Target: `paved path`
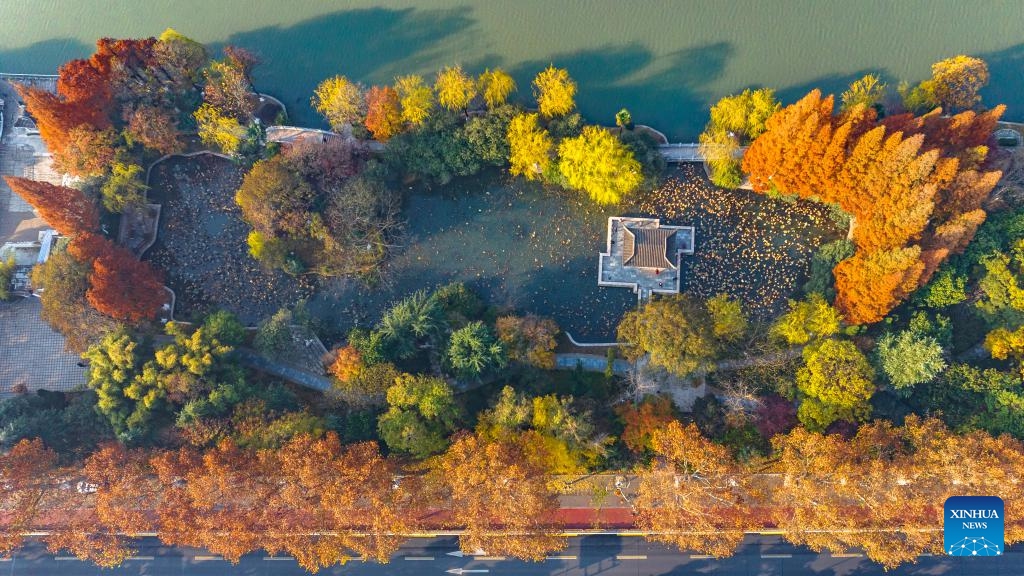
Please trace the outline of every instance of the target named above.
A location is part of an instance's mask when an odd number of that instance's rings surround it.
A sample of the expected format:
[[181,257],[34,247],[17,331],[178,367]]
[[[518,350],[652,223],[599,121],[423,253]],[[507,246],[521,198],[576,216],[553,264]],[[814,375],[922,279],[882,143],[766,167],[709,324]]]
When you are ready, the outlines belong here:
[[231,353],[243,364],[249,367],[286,380],[295,384],[323,392],[330,390],[333,385],[329,378],[311,373],[286,364],[268,359],[252,351],[242,348],[238,348]]
[[[1011,547],[1005,556],[988,558],[920,557],[917,563],[886,572],[856,552],[843,555],[820,554],[784,542],[779,536],[750,534],[733,557],[717,560],[684,552],[639,538],[594,534],[571,538],[568,547],[540,562],[524,562],[497,557],[457,557],[448,554],[459,550],[456,537],[409,539],[386,565],[354,559],[345,565],[326,568],[319,574],[362,576],[443,576],[447,573],[496,576],[633,576],[662,575],[684,576],[711,574],[727,576],[882,576],[940,575],[951,576],[1021,576],[1024,572],[1024,546]],[[176,576],[220,576],[224,575],[287,576],[309,574],[288,556],[271,557],[264,553],[250,554],[234,566],[200,549],[166,547],[154,538],[145,538],[134,556],[117,569],[102,570],[91,564],[48,552],[36,541],[14,553],[13,559],[0,562],[0,573],[9,576],[122,576],[133,575]]]
[[[603,355],[596,355],[573,353],[563,353],[555,355],[556,365],[557,369],[576,369],[577,365],[581,365],[583,370],[594,372],[604,372],[607,365],[607,358]],[[614,373],[620,375],[627,375],[631,367],[631,363],[625,360],[619,359],[614,360]]]
[[[705,158],[700,149],[700,144],[696,143],[672,143],[661,145],[658,147],[661,154],[668,163],[692,163],[704,162]],[[740,147],[736,156],[741,158],[747,147]]]

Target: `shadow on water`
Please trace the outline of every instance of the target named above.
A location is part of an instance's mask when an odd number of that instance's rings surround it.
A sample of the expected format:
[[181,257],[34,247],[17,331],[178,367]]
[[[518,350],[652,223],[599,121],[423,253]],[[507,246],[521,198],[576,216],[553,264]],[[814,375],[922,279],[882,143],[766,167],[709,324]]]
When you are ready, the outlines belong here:
[[73,58],[86,57],[93,51],[93,46],[71,38],[52,39],[15,49],[0,51],[0,72],[7,73],[34,74],[56,74],[58,67],[68,60]]
[[445,10],[394,9],[374,8],[338,12],[308,20],[289,27],[271,26],[231,35],[225,42],[211,45],[211,49],[218,50],[226,44],[244,47],[252,50],[260,56],[262,63],[255,71],[256,86],[288,86],[286,93],[277,95],[285,100],[294,121],[308,125],[315,125],[322,120],[309,107],[309,99],[316,85],[329,75],[340,74],[365,82],[390,83],[396,75],[413,73],[420,69],[447,61],[439,49],[441,42],[454,36],[472,38],[475,21],[468,6]]
[[1015,121],[1024,121],[1024,107],[1020,99],[1024,91],[1024,43],[1003,50],[980,55],[988,64],[992,80],[987,88],[982,90],[983,102],[990,106],[1001,103],[1006,103],[1008,107],[1005,119]]
[[728,42],[718,42],[679,51],[656,58],[649,49],[639,44],[611,45],[575,52],[555,55],[548,59],[531,61],[516,65],[511,71],[519,84],[520,98],[529,97],[532,78],[549,64],[567,69],[578,84],[577,105],[584,117],[591,122],[611,124],[617,111],[623,107],[629,108],[635,121],[639,123],[651,122],[651,118],[670,118],[668,123],[656,123],[658,129],[670,134],[698,134],[706,120],[704,112],[694,114],[694,109],[706,109],[710,96],[707,87],[721,75],[735,48]]

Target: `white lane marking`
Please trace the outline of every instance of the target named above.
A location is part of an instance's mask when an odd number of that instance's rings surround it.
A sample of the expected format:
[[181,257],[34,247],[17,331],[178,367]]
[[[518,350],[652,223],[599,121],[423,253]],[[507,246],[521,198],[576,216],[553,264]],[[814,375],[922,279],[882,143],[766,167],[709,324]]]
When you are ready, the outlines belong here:
[[857,558],[864,557],[864,554],[860,553],[844,553],[840,554],[832,554],[831,556],[835,558]]
[[503,561],[507,559],[505,556],[475,556],[474,559],[480,561]]
[[403,558],[408,561],[433,561],[435,558],[432,556],[407,556]]
[[264,557],[263,560],[268,561],[291,561],[295,559],[290,556],[272,556],[270,557]]
[[617,555],[616,558],[620,560],[646,560],[648,556],[644,555]]
[[127,558],[127,560],[146,561],[154,560],[154,556],[132,556]]
[[544,559],[549,560],[578,560],[577,556],[548,556]]
[[220,556],[195,556],[193,560],[200,561],[224,561],[224,558]]
[[691,560],[692,559],[713,559],[714,557],[715,556],[709,555],[690,555]]
[[761,559],[775,559],[788,558],[792,558],[792,554],[761,554]]
[[60,557],[55,557],[55,560],[60,561],[82,561],[78,558],[73,556],[58,556]]

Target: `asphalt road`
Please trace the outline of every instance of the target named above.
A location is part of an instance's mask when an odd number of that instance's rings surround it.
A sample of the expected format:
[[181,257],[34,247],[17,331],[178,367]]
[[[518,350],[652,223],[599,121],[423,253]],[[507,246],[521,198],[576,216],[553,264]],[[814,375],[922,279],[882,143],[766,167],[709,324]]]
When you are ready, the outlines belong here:
[[[917,564],[905,566],[887,573],[864,557],[820,555],[785,543],[777,536],[750,536],[734,557],[722,560],[707,559],[648,542],[639,537],[591,536],[572,538],[568,549],[538,564],[491,557],[460,558],[446,554],[457,550],[456,538],[411,539],[387,565],[357,560],[323,570],[319,574],[365,576],[445,576],[448,571],[462,569],[466,575],[513,576],[643,576],[666,575],[793,576],[882,576],[926,575],[933,576],[1024,576],[1024,546],[1012,547],[1005,556],[990,558],[921,557]],[[12,559],[0,562],[0,576],[42,576],[57,575],[80,576],[142,575],[165,576],[219,576],[223,575],[282,576],[307,574],[290,558],[269,558],[264,553],[247,556],[235,566],[201,550],[165,547],[155,538],[143,539],[136,556],[117,569],[101,569],[89,563],[49,553],[36,541],[17,552]]]

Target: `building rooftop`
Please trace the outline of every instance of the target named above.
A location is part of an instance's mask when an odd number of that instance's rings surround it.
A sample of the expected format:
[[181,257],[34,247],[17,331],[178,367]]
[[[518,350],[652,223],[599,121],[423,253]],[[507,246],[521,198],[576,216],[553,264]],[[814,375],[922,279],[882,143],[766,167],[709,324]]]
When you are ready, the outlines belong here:
[[672,245],[671,241],[676,233],[677,229],[655,228],[639,228],[631,229],[628,225],[623,227],[623,265],[642,268],[673,269],[677,267],[669,258],[669,251]]
[[692,254],[694,250],[694,228],[689,226],[676,226],[662,225],[657,218],[610,217],[608,223],[607,250],[599,255],[598,286],[631,288],[642,301],[654,293],[670,294],[679,292],[680,282],[679,262],[683,254]]

